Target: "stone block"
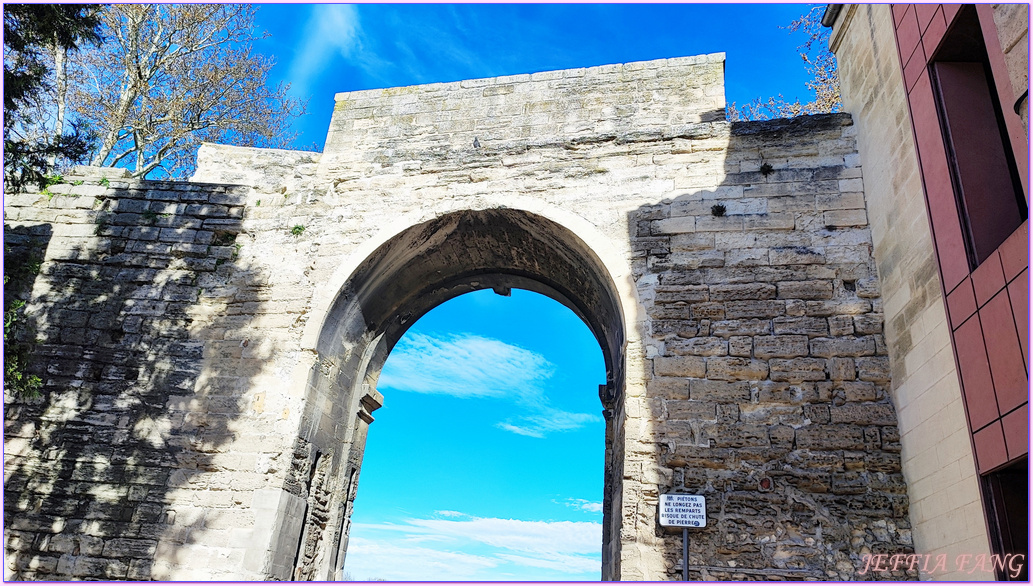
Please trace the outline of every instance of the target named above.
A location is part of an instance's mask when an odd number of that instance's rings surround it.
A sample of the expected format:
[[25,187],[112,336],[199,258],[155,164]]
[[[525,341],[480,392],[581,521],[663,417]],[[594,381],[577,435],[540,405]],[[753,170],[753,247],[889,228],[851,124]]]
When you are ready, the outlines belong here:
[[684,302],[688,303],[709,301],[709,289],[705,286],[656,286],[655,303],[662,304],[680,302]]
[[736,424],[717,424],[708,429],[708,435],[716,448],[730,448],[735,449],[755,447],[770,447],[769,435],[766,426],[738,423]]
[[782,335],[778,336],[755,336],[754,341],[754,355],[759,358],[791,358],[804,356],[808,355],[808,337],[803,335]]
[[669,352],[676,355],[711,356],[716,356],[727,355],[727,342],[725,339],[713,337],[698,337],[687,339],[675,339],[667,341],[667,348]]
[[747,336],[733,336],[729,338],[729,353],[731,356],[748,357],[752,356],[752,338]]
[[795,217],[793,213],[780,213],[773,209],[771,213],[767,213],[756,215],[749,215],[743,216],[743,226],[744,230],[793,230],[795,226]]
[[715,336],[750,336],[770,334],[772,329],[771,325],[771,321],[764,319],[737,319],[733,320],[720,320],[712,322],[710,328],[711,334]]
[[872,303],[863,299],[847,299],[843,300],[839,299],[834,300],[812,301],[805,301],[805,315],[815,317],[827,317],[835,315],[856,315],[868,313],[872,310]]
[[878,383],[886,383],[890,382],[890,362],[888,357],[882,356],[857,358],[858,378],[864,381],[870,381]]
[[[848,381],[839,381],[833,392],[836,398],[841,395],[844,401],[852,403],[876,401],[880,396],[875,385],[870,382]],[[829,359],[833,361],[838,359]]]
[[859,450],[864,448],[864,436],[862,427],[854,425],[820,425],[816,424],[802,427],[796,430],[796,444],[798,449],[819,450]]
[[830,423],[830,409],[829,405],[822,405],[804,405],[804,414],[805,418],[816,424]]
[[724,304],[724,318],[730,319],[753,318],[772,318],[785,314],[785,302],[776,300],[763,300],[759,301],[731,301]]
[[829,330],[829,335],[835,337],[839,337],[852,335],[854,333],[853,320],[853,316],[834,316],[828,318]]
[[759,300],[772,299],[775,297],[776,287],[765,283],[749,283],[745,284],[710,285],[710,299],[714,301],[745,300]]
[[156,549],[157,541],[119,538],[107,539],[103,548],[103,557],[115,557],[148,558],[153,557]]
[[821,318],[805,317],[777,317],[772,320],[773,330],[774,334],[778,335],[789,334],[795,334],[806,335],[810,337],[829,336],[827,320]]
[[793,247],[778,247],[772,248],[769,252],[769,260],[771,265],[825,264],[824,248],[800,246]]
[[655,235],[663,235],[692,233],[696,231],[696,218],[691,215],[686,217],[678,217],[652,221],[651,233]]
[[827,360],[826,369],[829,379],[835,381],[841,381],[854,380],[856,377],[856,370],[854,360],[849,358],[831,358]]
[[864,425],[896,425],[897,421],[892,405],[883,403],[861,403],[859,404],[850,404],[830,407],[830,415],[832,424],[845,423]]
[[750,400],[750,388],[747,382],[728,382],[693,379],[689,381],[689,398],[695,401],[703,401],[721,403],[741,403]]
[[683,399],[689,399],[689,381],[682,378],[668,378],[658,377],[646,382],[646,389],[648,396],[655,397],[662,397],[670,400]]
[[796,383],[807,381],[822,381],[826,380],[825,365],[825,360],[816,358],[796,358],[791,360],[781,359],[773,359],[769,360],[770,377],[772,381]]
[[725,266],[764,266],[769,264],[768,250],[765,248],[733,248],[725,251]]
[[717,421],[717,416],[716,403],[699,401],[683,400],[672,400],[667,402],[667,406],[669,418],[673,420],[704,420]]
[[653,359],[654,375],[661,376],[691,377],[704,378],[706,366],[703,358],[696,356],[658,356]]
[[881,334],[883,329],[883,316],[880,314],[866,314],[853,317],[853,322],[854,331],[858,334],[864,335],[873,334]]
[[823,219],[826,226],[839,227],[862,227],[867,226],[867,215],[864,209],[843,209],[823,212]]
[[803,300],[824,299],[831,299],[833,295],[833,286],[831,282],[827,281],[786,281],[778,284],[778,297],[782,299],[799,299]]
[[875,353],[875,342],[872,336],[864,337],[836,338],[815,338],[810,341],[810,353],[814,356],[830,358],[838,356],[847,357],[869,356]]
[[726,318],[725,304],[719,303],[699,303],[692,306],[690,310],[691,317],[701,319],[720,320]]
[[845,193],[821,195],[816,196],[816,202],[817,209],[821,211],[832,210],[859,209],[865,209],[864,193],[860,192],[843,192]]
[[664,338],[671,335],[676,335],[682,338],[689,338],[701,335],[708,335],[705,326],[705,322],[701,324],[701,320],[667,319],[654,319],[651,323],[651,331],[652,335],[660,339]]
[[707,378],[713,380],[735,381],[742,380],[760,380],[766,378],[768,371],[768,364],[763,361],[740,357],[712,357],[707,359]]

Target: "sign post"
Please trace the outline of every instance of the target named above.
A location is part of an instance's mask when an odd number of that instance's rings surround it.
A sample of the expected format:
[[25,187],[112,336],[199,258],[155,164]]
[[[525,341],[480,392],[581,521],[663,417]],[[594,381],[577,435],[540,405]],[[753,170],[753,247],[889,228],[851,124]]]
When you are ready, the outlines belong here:
[[707,525],[705,497],[699,495],[677,494],[662,494],[660,501],[660,525],[667,527],[682,527],[683,545],[683,581],[689,581],[688,566],[688,556],[689,542],[688,527],[701,528]]

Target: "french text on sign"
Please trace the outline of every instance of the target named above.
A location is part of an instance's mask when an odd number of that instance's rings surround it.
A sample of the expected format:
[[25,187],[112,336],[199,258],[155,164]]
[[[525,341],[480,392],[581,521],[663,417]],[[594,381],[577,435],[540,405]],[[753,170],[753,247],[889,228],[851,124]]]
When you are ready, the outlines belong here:
[[705,498],[700,495],[674,494],[662,494],[660,500],[660,525],[665,526],[706,528],[706,511]]

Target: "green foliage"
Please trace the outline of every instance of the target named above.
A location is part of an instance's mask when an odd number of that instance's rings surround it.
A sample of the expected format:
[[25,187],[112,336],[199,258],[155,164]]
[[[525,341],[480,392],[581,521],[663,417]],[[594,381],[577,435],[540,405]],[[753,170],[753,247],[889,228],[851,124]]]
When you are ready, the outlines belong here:
[[103,177],[98,184],[104,187],[110,187],[110,182],[108,178],[107,177]]
[[27,247],[5,246],[4,255],[4,388],[22,397],[31,398],[39,395],[43,382],[40,377],[26,372],[32,350],[32,343],[35,339],[35,332],[25,319],[24,312],[26,302],[23,298],[31,290],[32,282],[42,269],[43,251],[41,246],[36,246],[31,239]]
[[51,186],[63,183],[63,179],[61,175],[57,174],[52,174],[45,177],[42,191],[41,193],[47,196],[49,202],[55,195],[49,189]]
[[302,225],[294,225],[290,230],[290,234],[296,237],[302,235],[306,228]]
[[39,126],[31,110],[38,107],[41,99],[50,88],[47,52],[75,50],[81,42],[95,43],[100,40],[97,30],[100,23],[96,5],[52,4],[3,4],[4,18],[4,187],[16,191],[29,184],[45,187],[47,174],[54,159],[59,156],[70,161],[84,160],[95,136],[81,125],[73,123],[70,132],[59,130],[45,135],[27,130]]
[[28,360],[29,346],[18,339],[23,326],[21,317],[25,302],[21,300],[14,300],[4,312],[4,388],[13,391],[19,395],[30,398],[38,396],[42,387],[42,379],[38,376],[25,374],[24,369]]

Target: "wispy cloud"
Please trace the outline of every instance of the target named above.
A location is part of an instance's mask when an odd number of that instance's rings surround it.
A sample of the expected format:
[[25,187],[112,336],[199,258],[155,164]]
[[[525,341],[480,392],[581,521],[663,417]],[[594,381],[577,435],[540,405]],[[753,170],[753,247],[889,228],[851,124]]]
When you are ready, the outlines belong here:
[[554,522],[491,518],[472,518],[467,520],[411,519],[407,522],[411,528],[421,528],[433,534],[472,540],[494,547],[536,554],[594,554],[599,552],[601,537],[601,523],[564,521]]
[[289,67],[288,79],[292,82],[293,90],[300,95],[307,95],[317,75],[327,70],[335,58],[346,58],[352,56],[360,46],[361,28],[357,10],[354,5],[334,4],[317,4],[310,7],[309,17],[303,29],[302,42]]
[[[536,579],[591,574],[599,571],[602,527],[600,523],[562,521],[556,522],[474,517],[452,511],[465,518],[461,520],[439,519],[407,519],[403,524],[355,524],[354,532],[365,537],[357,537],[350,542],[346,569],[356,579],[375,577],[391,580],[412,580],[501,579],[509,576],[521,579]],[[545,575],[528,574],[527,568],[537,568],[550,571]]]
[[542,394],[542,384],[553,374],[554,366],[539,354],[501,341],[468,334],[437,336],[410,333],[394,348],[380,377],[379,386],[419,393],[444,394],[460,397],[493,397],[518,396],[524,402],[539,402]]
[[355,580],[381,579],[392,581],[457,580],[476,578],[481,571],[499,566],[500,561],[491,557],[419,546],[398,545],[389,540],[354,538],[349,541],[345,570]]
[[542,438],[551,432],[566,431],[577,429],[597,419],[595,415],[583,413],[575,413],[553,410],[548,412],[533,416],[517,418],[498,423],[497,427],[522,435],[531,437]]
[[579,509],[587,512],[596,513],[601,513],[603,506],[602,502],[592,501],[581,499],[569,498],[562,502],[566,506]]
[[489,398],[509,400],[526,411],[526,415],[512,417],[496,424],[499,428],[524,436],[542,438],[550,433],[574,430],[598,419],[594,414],[565,412],[554,408],[548,403],[546,391],[549,380],[555,372],[555,366],[538,353],[494,339],[468,334],[438,336],[409,332],[394,349],[379,379],[379,388],[431,394],[443,394],[461,398]]

